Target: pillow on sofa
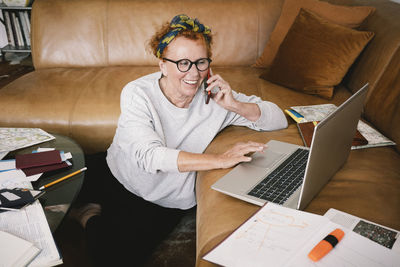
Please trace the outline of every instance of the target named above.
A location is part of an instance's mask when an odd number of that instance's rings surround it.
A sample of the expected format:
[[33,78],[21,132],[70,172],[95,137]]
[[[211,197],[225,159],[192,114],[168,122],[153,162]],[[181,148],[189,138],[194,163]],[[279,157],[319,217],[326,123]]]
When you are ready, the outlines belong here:
[[325,98],[331,98],[333,94],[333,87],[339,84],[351,65],[374,35],[373,32],[358,31],[332,23],[302,8],[300,12],[281,45],[275,58],[269,70],[260,77],[275,83],[310,94],[315,94]]
[[341,6],[315,0],[285,0],[282,9],[281,14],[269,39],[260,58],[259,57],[253,67],[269,67],[275,57],[280,45],[284,39],[289,29],[293,23],[301,8],[307,9],[324,18],[331,22],[344,26],[352,28],[358,27],[369,15],[375,11],[375,7],[363,6]]

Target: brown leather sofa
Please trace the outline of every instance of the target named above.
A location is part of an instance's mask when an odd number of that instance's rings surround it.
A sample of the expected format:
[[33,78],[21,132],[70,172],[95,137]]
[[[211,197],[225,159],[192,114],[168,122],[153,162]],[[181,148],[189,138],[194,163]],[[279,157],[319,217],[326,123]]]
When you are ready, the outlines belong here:
[[[156,58],[145,52],[147,42],[157,26],[169,20],[176,14],[185,13],[211,26],[215,34],[213,50],[213,71],[224,77],[234,89],[249,95],[254,94],[276,103],[283,109],[291,106],[330,103],[339,105],[366,82],[371,83],[364,112],[364,119],[398,144],[400,143],[400,22],[400,5],[386,0],[329,0],[333,3],[347,5],[368,5],[376,7],[376,11],[361,25],[361,29],[373,31],[375,36],[354,64],[341,84],[336,89],[332,100],[304,94],[258,78],[266,70],[251,67],[262,52],[280,14],[283,0],[202,0],[171,0],[139,1],[117,0],[35,0],[32,13],[32,55],[35,71],[20,78],[0,90],[0,127],[39,127],[47,131],[72,137],[89,153],[106,150],[112,140],[120,111],[119,106],[120,92],[125,84],[141,76],[158,70]],[[332,207],[396,229],[400,230],[400,144],[396,146],[375,148],[352,151],[346,164],[307,207],[307,211],[322,214]],[[201,259],[203,255],[230,233],[260,207],[255,206],[214,191],[209,187],[229,170],[199,172],[196,187],[198,204],[197,211],[197,266],[212,265]],[[265,143],[273,139],[301,145],[302,141],[294,122],[288,117],[289,127],[281,131],[267,132],[257,132],[241,127],[229,127],[219,134],[207,149],[206,153],[220,152],[239,141],[253,140]]]

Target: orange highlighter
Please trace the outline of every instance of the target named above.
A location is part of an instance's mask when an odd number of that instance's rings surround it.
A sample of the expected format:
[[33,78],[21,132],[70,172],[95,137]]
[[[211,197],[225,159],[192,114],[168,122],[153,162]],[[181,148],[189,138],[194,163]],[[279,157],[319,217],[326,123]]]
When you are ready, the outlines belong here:
[[313,248],[308,255],[308,256],[312,261],[316,262],[320,260],[322,258],[330,251],[334,248],[339,241],[343,238],[344,234],[344,233],[341,229],[337,228],[328,235]]

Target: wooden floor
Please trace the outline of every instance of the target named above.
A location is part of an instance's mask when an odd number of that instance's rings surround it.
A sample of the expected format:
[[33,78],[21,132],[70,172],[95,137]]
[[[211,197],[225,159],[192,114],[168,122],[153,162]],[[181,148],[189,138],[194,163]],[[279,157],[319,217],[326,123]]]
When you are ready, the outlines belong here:
[[[154,267],[158,266],[171,267],[180,266],[178,267],[195,266],[196,234],[195,230],[196,224],[195,222],[196,216],[194,208],[181,222],[175,230],[166,240],[164,240],[154,252],[148,262],[142,267]],[[80,267],[88,267],[92,266],[91,261],[88,259],[84,231],[78,223],[68,216],[67,216],[54,235],[55,240],[65,263],[61,266]],[[0,61],[0,90],[6,85],[25,74],[34,70],[31,59],[27,58],[17,65],[10,65],[8,61]]]

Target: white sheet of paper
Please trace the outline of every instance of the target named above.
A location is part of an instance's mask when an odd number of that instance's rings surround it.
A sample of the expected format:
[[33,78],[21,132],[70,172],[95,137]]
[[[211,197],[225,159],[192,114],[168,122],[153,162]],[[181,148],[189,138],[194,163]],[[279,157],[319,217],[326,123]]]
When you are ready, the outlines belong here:
[[287,261],[290,256],[295,254],[314,233],[329,221],[327,218],[309,213],[302,213],[295,210],[269,203],[246,222],[226,240],[215,249],[205,256],[204,259],[225,266],[249,266],[247,267],[266,266],[282,266]]
[[8,160],[0,160],[0,171],[3,171],[16,169],[16,160],[14,159],[10,159]]
[[14,170],[0,172],[0,187],[5,184],[9,182],[18,182],[26,180],[26,176],[23,172],[22,170],[16,169]]

